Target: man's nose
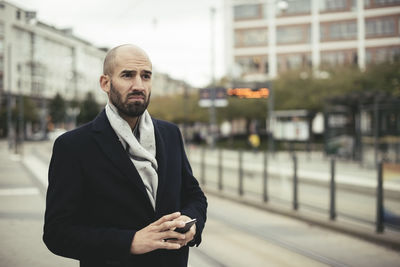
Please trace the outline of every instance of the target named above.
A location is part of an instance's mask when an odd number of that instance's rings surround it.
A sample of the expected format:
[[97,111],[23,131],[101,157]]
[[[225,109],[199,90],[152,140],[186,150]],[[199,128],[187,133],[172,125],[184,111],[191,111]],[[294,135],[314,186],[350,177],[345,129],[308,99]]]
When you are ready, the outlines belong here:
[[140,75],[136,75],[132,82],[132,89],[140,90],[144,90],[145,88],[143,82],[143,81]]

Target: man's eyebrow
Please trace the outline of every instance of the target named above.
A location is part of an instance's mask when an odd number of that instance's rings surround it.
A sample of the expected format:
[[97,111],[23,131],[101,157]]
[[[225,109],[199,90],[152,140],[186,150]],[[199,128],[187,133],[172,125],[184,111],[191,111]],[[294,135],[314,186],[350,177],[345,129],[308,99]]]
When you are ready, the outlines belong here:
[[123,70],[122,72],[121,70],[121,74],[131,74],[137,71],[133,70]]
[[151,76],[152,72],[148,70],[145,70],[141,71],[147,74],[150,74]]

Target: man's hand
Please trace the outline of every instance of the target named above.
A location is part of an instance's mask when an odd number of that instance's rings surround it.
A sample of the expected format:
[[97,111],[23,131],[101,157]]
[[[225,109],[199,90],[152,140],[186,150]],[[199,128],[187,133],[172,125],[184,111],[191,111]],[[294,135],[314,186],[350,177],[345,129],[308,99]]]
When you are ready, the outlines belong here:
[[[181,246],[185,246],[191,241],[192,241],[196,233],[196,224],[194,224],[189,230],[189,231],[184,234],[185,236],[185,238],[184,239],[172,240],[168,240],[169,243],[175,243],[180,245]],[[185,215],[182,215],[180,216],[173,221],[180,221],[185,223],[186,222],[191,220],[191,218]]]
[[[182,217],[180,212],[176,212],[164,216],[155,222],[140,230],[136,232],[131,245],[131,254],[142,254],[158,249],[166,249],[173,250],[180,249],[185,242],[181,240],[186,240],[185,234],[181,234],[173,230],[176,228],[182,228],[185,224],[183,220],[177,220]],[[173,242],[164,240],[171,239],[178,239]]]

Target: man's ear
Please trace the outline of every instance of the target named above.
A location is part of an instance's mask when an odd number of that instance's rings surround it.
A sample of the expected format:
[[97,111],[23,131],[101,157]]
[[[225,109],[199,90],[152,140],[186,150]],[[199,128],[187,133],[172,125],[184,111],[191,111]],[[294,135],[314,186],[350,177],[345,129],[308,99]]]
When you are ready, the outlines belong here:
[[110,91],[110,81],[111,81],[109,76],[105,74],[102,74],[100,78],[100,85],[103,91],[107,93],[108,95]]

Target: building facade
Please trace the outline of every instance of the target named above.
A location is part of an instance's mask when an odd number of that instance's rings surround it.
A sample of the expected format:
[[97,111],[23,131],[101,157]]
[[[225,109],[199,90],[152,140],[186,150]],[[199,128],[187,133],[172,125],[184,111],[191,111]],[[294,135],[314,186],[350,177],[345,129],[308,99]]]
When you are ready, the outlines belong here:
[[[102,72],[103,62],[107,49],[97,47],[88,42],[73,35],[71,29],[59,29],[36,20],[36,12],[25,10],[5,1],[0,1],[0,94],[4,100],[4,94],[29,96],[35,98],[51,99],[58,93],[68,100],[76,99],[81,100],[91,91],[98,103],[105,104],[107,99],[106,94],[99,88],[99,78]],[[184,88],[190,88],[190,86],[163,73],[158,73],[155,69],[152,94],[158,96],[175,94],[184,92]]]
[[1,94],[21,95],[39,98],[50,99],[58,93],[68,100],[84,98],[87,92],[92,92],[98,102],[104,103],[106,99],[105,95],[98,88],[98,80],[102,70],[102,64],[106,51],[96,47],[86,41],[73,36],[71,29],[59,29],[36,20],[36,12],[24,10],[4,1],[0,1],[0,90]]
[[[31,138],[36,133],[40,133],[41,138],[54,126],[49,115],[48,102],[58,94],[68,101],[82,101],[90,91],[99,105],[105,105],[108,96],[100,89],[99,78],[102,73],[103,62],[108,48],[100,48],[95,46],[87,41],[73,35],[72,29],[59,29],[37,20],[35,11],[26,10],[8,2],[0,0],[0,138],[8,134],[10,145],[17,136],[21,141],[24,137]],[[166,74],[154,70],[152,96],[172,95],[185,92],[192,89],[189,85],[181,81],[173,79]],[[76,127],[76,118],[80,111],[79,108],[67,107],[65,123],[58,123],[58,127],[70,129]],[[28,97],[37,109],[36,122],[24,120],[24,115],[28,110],[24,105],[23,97]],[[17,110],[18,116],[12,115]]]
[[369,64],[400,59],[400,0],[243,0],[225,0],[226,50],[226,66],[231,76],[253,81],[258,80],[262,81],[275,78],[278,74],[288,70],[300,68],[310,68],[317,70],[344,65],[355,64],[364,69]]

